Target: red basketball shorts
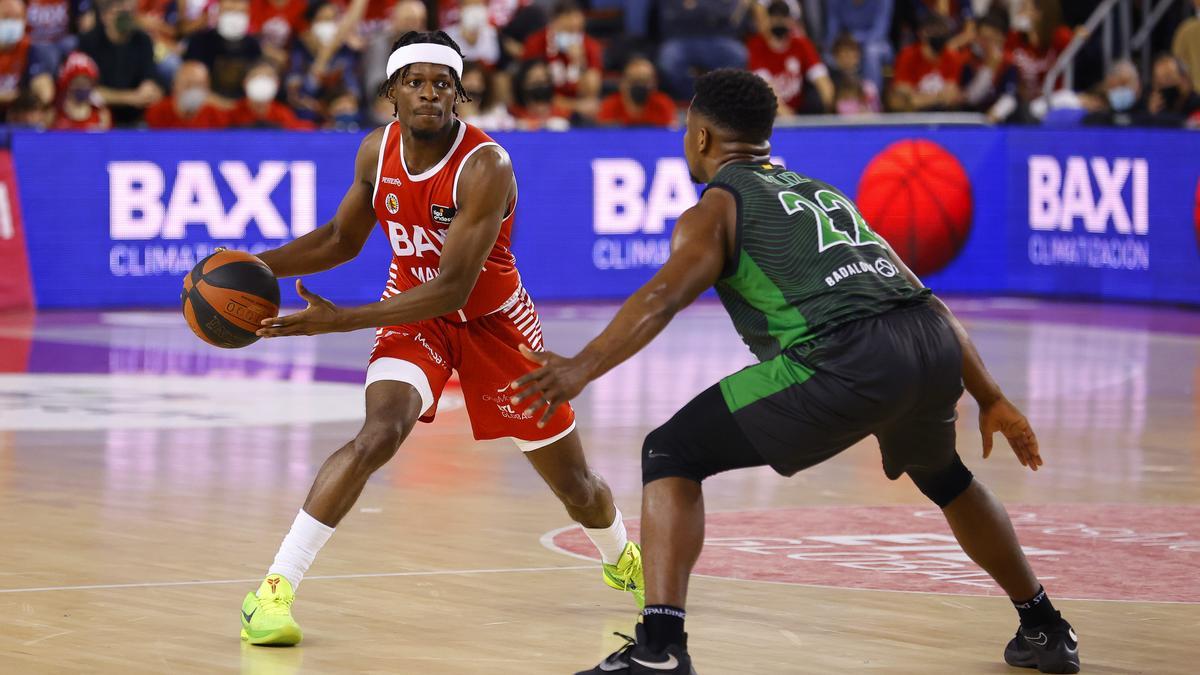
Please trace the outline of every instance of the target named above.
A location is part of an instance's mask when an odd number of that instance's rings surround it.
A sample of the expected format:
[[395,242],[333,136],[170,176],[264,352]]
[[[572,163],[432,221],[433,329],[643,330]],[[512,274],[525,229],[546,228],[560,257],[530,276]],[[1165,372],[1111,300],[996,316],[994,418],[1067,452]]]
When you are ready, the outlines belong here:
[[541,415],[524,414],[510,404],[512,381],[538,367],[519,352],[520,344],[539,352],[543,347],[540,321],[531,299],[522,288],[515,303],[506,309],[462,323],[439,318],[377,329],[366,380],[367,387],[378,381],[398,381],[408,383],[416,389],[422,400],[420,422],[432,422],[442,392],[453,371],[457,371],[474,437],[479,440],[510,437],[525,453],[546,446],[568,435],[574,428],[574,414],[569,405],[561,406],[543,428],[536,427]]

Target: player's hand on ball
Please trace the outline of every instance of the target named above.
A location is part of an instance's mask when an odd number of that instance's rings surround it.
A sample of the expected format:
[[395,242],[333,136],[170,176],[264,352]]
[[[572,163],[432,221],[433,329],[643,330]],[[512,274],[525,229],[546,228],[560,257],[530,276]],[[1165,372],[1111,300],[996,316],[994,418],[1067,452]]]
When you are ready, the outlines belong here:
[[543,413],[537,424],[540,429],[548,422],[558,407],[577,396],[590,381],[589,368],[575,359],[566,358],[550,352],[536,352],[521,344],[520,349],[523,356],[542,367],[516,380],[511,387],[516,393],[511,400],[514,408],[528,414]]
[[345,331],[342,320],[342,310],[328,300],[309,291],[303,284],[299,278],[296,283],[297,292],[307,303],[307,308],[294,314],[264,319],[256,334],[261,337],[273,337],[320,334]]
[[983,442],[983,455],[985,459],[991,454],[994,433],[998,431],[1004,435],[1021,464],[1035,471],[1044,463],[1040,455],[1036,436],[1026,417],[1006,398],[1000,397],[995,401],[980,409],[979,424]]

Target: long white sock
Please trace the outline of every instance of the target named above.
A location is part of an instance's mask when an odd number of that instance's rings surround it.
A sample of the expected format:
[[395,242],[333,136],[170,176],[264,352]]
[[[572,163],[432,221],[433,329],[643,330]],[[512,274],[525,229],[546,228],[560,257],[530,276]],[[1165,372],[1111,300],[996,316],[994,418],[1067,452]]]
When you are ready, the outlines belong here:
[[334,528],[321,523],[301,509],[298,513],[288,533],[285,537],[267,574],[280,574],[288,580],[294,590],[298,588],[306,572],[313,562],[317,554],[333,533]]
[[617,508],[614,522],[608,528],[582,528],[584,532],[600,552],[605,564],[616,564],[627,544],[628,540],[626,529],[620,512]]

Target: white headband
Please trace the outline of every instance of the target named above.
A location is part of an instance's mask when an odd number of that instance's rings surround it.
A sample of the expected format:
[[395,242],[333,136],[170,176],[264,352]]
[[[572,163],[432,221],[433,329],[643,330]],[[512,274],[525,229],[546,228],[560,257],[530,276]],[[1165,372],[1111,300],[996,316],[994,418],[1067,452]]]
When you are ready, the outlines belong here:
[[386,64],[386,76],[390,79],[395,72],[409,65],[416,63],[430,63],[449,67],[461,79],[463,68],[463,59],[455,50],[448,46],[430,43],[418,43],[400,47],[391,54]]

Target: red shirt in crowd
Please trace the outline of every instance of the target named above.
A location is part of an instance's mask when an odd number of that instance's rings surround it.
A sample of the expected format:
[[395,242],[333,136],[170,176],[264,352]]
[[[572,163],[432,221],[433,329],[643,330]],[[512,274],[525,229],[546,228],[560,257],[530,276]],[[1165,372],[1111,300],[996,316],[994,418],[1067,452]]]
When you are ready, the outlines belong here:
[[555,120],[564,125],[570,124],[571,110],[552,104],[548,114],[543,116],[531,109],[514,104],[509,109],[510,113],[518,123],[519,128],[527,130],[537,130],[549,125],[553,125]]
[[583,36],[583,45],[586,64],[572,64],[565,53],[558,51],[557,47],[549,42],[549,29],[544,29],[528,37],[524,47],[523,60],[543,59],[548,62],[556,93],[563,96],[572,97],[576,95],[578,83],[587,70],[602,68],[602,48],[596,40],[585,34]]
[[934,60],[927,59],[920,43],[914,43],[901,51],[896,60],[894,79],[895,83],[903,83],[912,87],[919,93],[930,95],[938,94],[948,85],[957,85],[960,79],[963,63],[959,55],[950,50],[945,50]]
[[0,94],[5,95],[10,99],[14,98],[19,89],[28,67],[28,53],[30,46],[30,39],[27,35],[9,49],[0,50]]
[[597,122],[627,126],[657,126],[666,127],[673,126],[677,121],[676,106],[671,97],[660,91],[652,91],[639,114],[633,116],[620,92],[613,93],[603,100],[597,115]]
[[172,95],[161,100],[146,111],[145,117],[148,127],[158,129],[219,129],[229,126],[229,113],[211,104],[202,105],[191,117],[182,117],[177,111]]
[[311,130],[315,128],[314,124],[308,121],[299,119],[289,107],[277,101],[269,102],[265,116],[260,117],[252,107],[247,99],[242,99],[236,105],[229,118],[229,126],[242,127],[266,127],[293,130]]
[[[1046,75],[1056,62],[1059,56],[1073,38],[1073,31],[1068,26],[1059,26],[1053,33],[1049,45],[1034,46],[1025,33],[1011,32],[1005,46],[1019,74],[1023,85],[1039,90]],[[1058,82],[1061,87],[1062,80]]]
[[778,97],[794,110],[802,107],[803,99],[802,93],[805,78],[814,79],[828,74],[828,70],[820,59],[817,49],[807,37],[797,34],[792,35],[783,51],[775,51],[762,35],[756,34],[747,41],[747,47],[749,54],[748,69],[769,82]]
[[364,17],[364,21],[370,22],[375,21],[382,21],[388,19],[397,0],[368,0],[368,4]]
[[249,32],[253,35],[259,35],[266,44],[281,48],[290,45],[292,38],[308,28],[308,22],[305,15],[308,7],[306,0],[286,0],[282,5],[270,0],[252,0],[250,7],[250,21]]
[[50,128],[56,130],[102,131],[111,128],[111,115],[107,109],[92,105],[90,116],[82,120],[76,120],[69,117],[60,109],[57,114],[54,122]]
[[137,4],[139,16],[152,16],[165,22],[167,13],[175,9],[173,0],[138,0]]

